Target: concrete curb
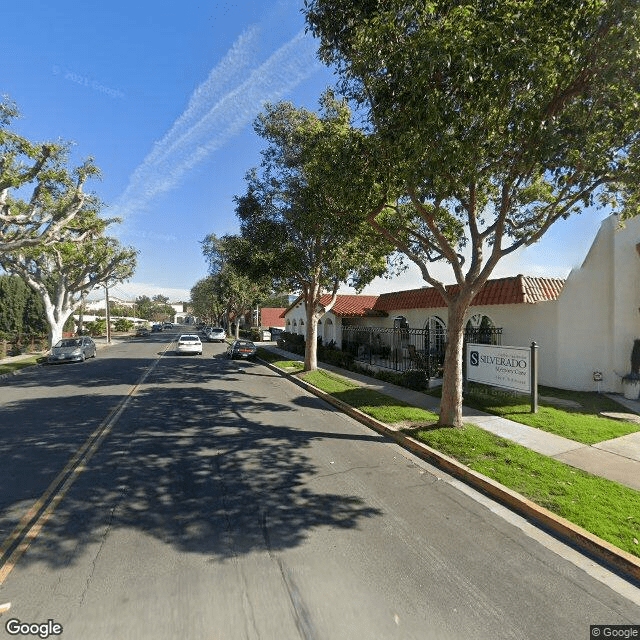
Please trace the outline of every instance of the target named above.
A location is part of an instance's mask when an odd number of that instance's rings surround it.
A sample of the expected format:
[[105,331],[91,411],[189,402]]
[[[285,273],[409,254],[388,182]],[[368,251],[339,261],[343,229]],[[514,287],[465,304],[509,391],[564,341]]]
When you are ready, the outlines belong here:
[[285,372],[266,361],[258,359],[265,365],[282,376],[288,378],[295,384],[329,403],[363,424],[388,437],[414,454],[501,503],[520,515],[550,531],[589,555],[604,563],[635,583],[640,583],[640,559],[542,507],[503,485],[401,432],[391,429],[385,424],[335,398],[294,375]]
[[38,363],[36,362],[31,365],[6,373],[0,375],[0,380],[6,379],[15,376],[19,375],[33,367],[41,367],[46,363]]

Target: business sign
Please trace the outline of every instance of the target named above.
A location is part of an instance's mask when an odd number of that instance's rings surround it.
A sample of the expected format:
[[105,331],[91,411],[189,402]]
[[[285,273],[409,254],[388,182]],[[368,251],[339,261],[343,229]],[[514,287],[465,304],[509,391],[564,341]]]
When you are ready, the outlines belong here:
[[526,347],[498,346],[468,343],[466,357],[466,380],[527,393],[531,393],[531,349]]

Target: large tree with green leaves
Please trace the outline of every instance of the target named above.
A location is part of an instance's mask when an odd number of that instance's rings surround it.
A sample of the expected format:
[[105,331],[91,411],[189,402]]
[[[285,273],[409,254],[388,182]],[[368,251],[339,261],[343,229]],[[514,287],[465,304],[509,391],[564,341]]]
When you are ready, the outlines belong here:
[[191,295],[190,302],[193,309],[193,314],[208,324],[220,324],[225,313],[226,302],[222,294],[223,293],[219,285],[219,276],[210,275],[199,280],[191,289]]
[[[375,171],[384,189],[378,205],[369,207],[368,221],[420,268],[424,281],[439,290],[448,307],[448,340],[440,419],[441,424],[461,426],[463,329],[468,307],[502,257],[540,240],[554,223],[592,205],[605,205],[633,216],[638,210],[640,94],[640,4],[635,0],[569,0],[431,1],[308,0],[305,4],[306,19],[312,32],[321,39],[320,54],[325,63],[336,66],[342,91],[361,108],[368,135],[354,168]],[[455,287],[449,288],[432,274],[431,263],[441,260],[449,262]],[[397,226],[390,230],[377,215],[391,200],[402,203],[390,216]]]
[[151,297],[144,295],[138,296],[135,301],[135,307],[137,316],[148,320],[159,321],[170,320],[175,315],[175,309],[168,304],[169,298],[160,294]]
[[[56,242],[61,238],[70,222],[76,218],[86,205],[86,200],[92,197],[83,191],[87,178],[99,176],[99,171],[90,158],[73,170],[68,168],[68,145],[50,142],[34,143],[10,130],[10,125],[19,114],[15,105],[6,99],[0,102],[0,253]],[[76,235],[74,239],[79,242],[81,236]]]
[[[9,273],[19,275],[42,299],[49,330],[49,346],[53,345],[61,336],[65,322],[91,291],[96,286],[109,286],[129,279],[135,271],[137,251],[131,247],[123,248],[116,239],[105,236],[104,231],[112,221],[99,218],[93,209],[86,209],[70,222],[65,233],[65,239],[51,245],[28,247],[9,253],[0,253],[0,266]],[[74,235],[74,230],[85,238],[81,242]]]
[[210,234],[201,242],[203,254],[208,262],[212,285],[215,289],[215,297],[222,302],[225,311],[227,327],[229,331],[233,320],[235,324],[235,337],[239,338],[240,319],[248,311],[254,308],[257,303],[271,292],[266,274],[250,270],[249,256],[251,252],[247,250],[247,244],[240,236],[230,235],[218,237],[214,234]]
[[[393,246],[378,238],[366,221],[351,214],[349,203],[345,200],[343,179],[352,160],[349,154],[359,133],[351,127],[351,112],[346,102],[337,100],[331,91],[326,91],[320,101],[320,112],[316,113],[285,102],[267,106],[254,125],[256,132],[267,142],[260,169],[248,172],[246,193],[236,198],[236,211],[241,223],[241,233],[251,254],[245,259],[255,271],[268,274],[275,289],[300,293],[306,307],[306,327],[305,370],[317,369],[317,322],[335,303],[340,284],[348,282],[359,289],[388,270],[387,256],[393,252]],[[327,293],[331,295],[330,302],[323,304],[320,299]],[[349,181],[349,188],[354,190],[356,181]]]
[[43,304],[38,295],[30,288],[24,282],[19,276],[0,275],[0,333],[12,335],[41,335],[46,333],[46,322]]

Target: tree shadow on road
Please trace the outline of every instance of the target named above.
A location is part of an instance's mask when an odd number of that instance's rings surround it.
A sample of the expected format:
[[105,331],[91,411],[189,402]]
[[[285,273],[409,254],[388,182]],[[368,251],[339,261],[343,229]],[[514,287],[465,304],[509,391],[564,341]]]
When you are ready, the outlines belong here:
[[[105,528],[134,530],[152,536],[177,550],[209,555],[213,560],[221,560],[257,550],[290,548],[300,544],[315,528],[355,528],[361,519],[380,515],[380,511],[347,492],[325,491],[319,478],[327,471],[309,449],[333,438],[383,441],[378,435],[352,435],[344,432],[344,422],[329,426],[329,420],[317,423],[308,417],[319,405],[305,401],[283,402],[238,390],[238,384],[223,388],[210,383],[216,379],[230,381],[234,369],[222,367],[207,375],[207,362],[195,360],[183,367],[154,370],[152,383],[139,390],[115,427],[66,496],[43,531],[44,544],[34,544],[21,564],[41,562],[58,569],[76,561],[87,546],[99,541],[105,535]],[[61,409],[47,414],[51,426],[47,448],[64,452],[51,463],[51,470],[60,468],[71,447],[93,426],[87,421],[73,423],[72,432],[63,433],[67,412]],[[7,532],[11,519],[2,517],[0,528]],[[13,459],[13,469],[20,468],[21,459]],[[30,458],[24,451],[22,462],[28,466]],[[100,402],[114,402],[114,398],[106,395]],[[13,452],[6,447],[2,454],[11,457]]]

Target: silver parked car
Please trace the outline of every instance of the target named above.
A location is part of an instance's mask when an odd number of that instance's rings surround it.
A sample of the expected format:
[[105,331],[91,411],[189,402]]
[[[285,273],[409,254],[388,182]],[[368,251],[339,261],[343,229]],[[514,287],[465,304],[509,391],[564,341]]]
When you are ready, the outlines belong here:
[[209,342],[225,342],[226,338],[226,333],[224,328],[218,327],[207,327],[206,329],[205,336]]
[[97,352],[96,344],[90,337],[85,336],[76,338],[65,338],[58,341],[52,349],[47,361],[50,363],[56,363],[74,361],[84,361],[86,358],[95,357]]

